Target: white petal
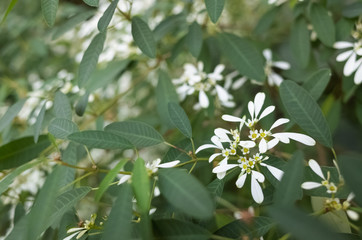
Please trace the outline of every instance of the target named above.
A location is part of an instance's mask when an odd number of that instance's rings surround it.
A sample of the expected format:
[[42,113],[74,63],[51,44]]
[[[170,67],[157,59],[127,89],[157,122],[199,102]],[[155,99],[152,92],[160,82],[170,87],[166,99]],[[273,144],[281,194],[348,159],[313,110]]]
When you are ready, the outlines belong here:
[[260,164],[264,166],[270,171],[274,177],[280,181],[284,173],[283,171],[277,168],[267,164],[263,163]]
[[222,173],[217,173],[217,178],[221,180],[222,179],[226,176],[226,172],[220,172]]
[[195,153],[197,154],[199,152],[205,149],[212,148],[217,148],[217,146],[210,144],[205,144],[203,145],[202,145],[197,149]]
[[243,119],[230,115],[224,114],[226,115],[222,115],[222,119],[225,121],[232,122],[243,122]]
[[352,202],[351,201],[355,196],[356,195],[352,192],[348,195],[347,200],[348,202]]
[[84,228],[79,227],[77,228],[71,228],[66,232],[69,233],[77,232],[83,230],[84,230]]
[[337,62],[341,62],[345,61],[350,57],[353,52],[353,50],[349,50],[345,52],[343,52],[337,55],[336,60]]
[[230,97],[229,98],[229,94],[225,89],[218,85],[215,85],[216,90],[218,98],[220,99],[220,101],[224,102],[228,101]]
[[261,119],[273,112],[275,108],[275,106],[270,106],[268,107],[263,111],[258,119],[260,120]]
[[263,174],[257,171],[252,170],[251,175],[260,182],[264,182],[265,180],[265,178]]
[[80,239],[88,230],[84,230],[80,232],[76,238],[76,239]]
[[254,103],[251,101],[249,101],[248,106],[248,110],[250,115],[253,120],[254,118]]
[[357,214],[356,212],[351,210],[347,210],[346,212],[349,218],[355,221],[357,221],[359,218],[358,212]]
[[289,122],[289,119],[285,118],[281,118],[277,120],[276,120],[272,126],[271,126],[270,130],[271,130],[279,126]]
[[236,186],[239,188],[242,188],[245,182],[247,175],[245,172],[244,174],[240,174],[236,182]]
[[260,93],[256,94],[254,101],[255,111],[255,117],[257,118],[264,103],[265,99],[265,94],[263,93]]
[[262,190],[258,182],[254,176],[252,174],[251,179],[251,190],[252,196],[255,202],[259,203],[259,204],[263,202],[264,198]]
[[247,77],[244,77],[240,78],[235,81],[234,82],[232,85],[232,89],[235,90],[239,89],[247,80]]
[[354,76],[354,83],[357,84],[357,85],[362,83],[362,65],[360,65],[356,72]]
[[156,167],[163,168],[171,168],[175,166],[181,162],[178,160],[174,160],[176,161],[173,161],[165,163],[160,164]]
[[231,141],[228,135],[226,134],[230,134],[230,131],[226,130],[227,129],[218,128],[214,130],[214,134],[219,138],[221,142],[231,142]]
[[268,149],[268,145],[265,139],[263,138],[262,138],[259,143],[259,152],[261,153],[265,153]]
[[307,190],[316,188],[322,186],[322,185],[321,183],[311,182],[304,182],[301,186],[302,188]]
[[268,150],[274,147],[278,144],[279,140],[280,139],[275,138],[273,139],[269,141],[268,140],[267,146],[268,144]]
[[216,66],[214,70],[214,73],[221,74],[221,73],[225,68],[226,67],[222,64],[220,64]]
[[235,102],[231,101],[224,101],[226,102],[221,102],[221,105],[228,108],[234,108],[235,106]]
[[[75,233],[74,233],[70,235],[63,239],[64,240],[70,240],[71,239],[79,233],[77,232]],[[82,229],[83,229],[83,228],[82,227]]]
[[287,136],[283,133],[277,133],[270,135],[276,138],[280,141],[286,144],[290,143],[289,137]]
[[[270,81],[274,83],[275,83],[276,86],[281,86],[279,85],[283,82],[283,78],[278,74],[274,72],[271,72],[269,76],[267,76],[271,79]],[[273,84],[269,84],[272,86],[273,86]]]
[[285,132],[280,134],[283,134],[289,138],[293,140],[297,141],[304,144],[308,146],[314,146],[316,143],[314,139],[304,134],[288,132]]
[[217,136],[213,136],[211,139],[211,141],[218,147],[216,148],[222,149],[223,149],[223,148],[222,144],[220,140]]
[[288,62],[282,61],[275,61],[277,62],[273,62],[272,66],[273,64],[273,66],[281,69],[286,70],[290,69],[290,64]]
[[323,179],[325,179],[325,177],[322,171],[320,166],[314,159],[310,159],[308,163],[311,169],[318,175]]
[[205,92],[204,91],[200,91],[199,94],[199,102],[202,108],[207,108],[209,105],[209,100]]
[[272,53],[270,49],[264,49],[263,52],[263,54],[266,60],[271,61],[272,59]]
[[209,158],[209,163],[210,163],[218,156],[222,155],[222,153],[214,153],[216,154],[212,154]]
[[222,164],[216,167],[211,171],[214,173],[218,173],[225,172],[229,170],[238,166],[238,164]]
[[241,141],[240,140],[239,145],[245,148],[252,148],[256,146],[256,143],[253,141],[247,140],[245,141]]
[[342,49],[355,46],[352,44],[354,43],[343,41],[338,41],[339,42],[335,42],[333,45],[334,48],[338,49]]
[[131,175],[123,175],[120,179],[117,185],[123,184],[123,183],[128,181],[131,177]]
[[356,53],[353,52],[352,54],[347,61],[345,65],[343,70],[343,74],[346,76],[350,76],[358,67],[360,63],[360,61],[357,61],[356,58]]

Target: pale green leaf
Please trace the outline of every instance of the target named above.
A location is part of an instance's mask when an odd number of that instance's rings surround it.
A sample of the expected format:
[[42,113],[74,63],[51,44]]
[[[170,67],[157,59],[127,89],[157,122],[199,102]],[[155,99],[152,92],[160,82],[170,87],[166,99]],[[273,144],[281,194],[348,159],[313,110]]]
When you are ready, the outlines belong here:
[[83,2],[92,7],[98,7],[99,5],[99,0],[83,0]]
[[182,13],[178,14],[169,16],[162,21],[157,25],[153,31],[153,34],[156,42],[160,41],[162,38],[168,34],[175,32],[178,28],[182,28],[187,25],[185,23],[186,14]]
[[6,11],[0,23],[0,25],[5,22],[6,19],[8,15],[14,7],[15,5],[18,1],[19,0],[11,0],[11,1],[8,6]]
[[51,27],[53,26],[56,18],[56,15],[58,7],[59,0],[41,0],[41,7],[43,16],[48,26]]
[[34,125],[34,142],[37,143],[38,141],[39,136],[41,132],[42,124],[43,122],[46,109],[46,103],[45,101],[37,117],[36,121]]
[[145,163],[143,159],[139,158],[135,161],[135,162],[132,174],[132,186],[135,197],[137,201],[137,204],[142,214],[148,214],[150,207],[150,201],[151,195],[150,186],[150,182],[147,170],[145,166]]
[[193,22],[189,27],[189,31],[186,38],[186,45],[187,45],[189,50],[194,57],[197,59],[201,51],[203,40],[202,31],[201,27],[197,22]]
[[156,43],[152,32],[146,22],[144,22],[141,18],[137,17],[133,17],[132,20],[132,35],[134,40],[136,44],[141,50],[144,54],[151,58],[155,58],[156,56]]
[[88,131],[76,132],[71,134],[67,137],[68,139],[81,144],[86,145],[86,146],[91,148],[110,149],[128,149],[133,148],[132,144],[126,139],[120,136],[110,132],[106,132],[97,130],[86,130]]
[[20,100],[13,105],[9,107],[5,114],[4,114],[0,120],[0,132],[7,128],[8,126],[21,110],[25,103],[26,99],[21,99],[23,100]]
[[58,91],[59,92],[56,92],[54,99],[54,113],[56,117],[57,118],[61,118],[65,119],[72,120],[72,111],[70,103],[68,97],[64,94],[62,92]]
[[126,139],[131,142],[134,146],[139,147],[144,147],[156,145],[160,143],[164,142],[163,137],[151,126],[145,123],[136,121],[125,121],[123,122],[115,122],[105,127],[105,131],[114,133]]
[[67,136],[75,132],[77,132],[79,131],[78,127],[75,123],[70,120],[61,118],[57,118],[53,120],[52,120],[49,125],[48,128],[49,133],[51,133],[55,137],[61,139],[67,139]]
[[285,80],[280,87],[280,94],[283,104],[291,117],[303,130],[317,141],[326,146],[331,148],[333,144],[329,126],[318,105],[309,93],[303,88],[294,82],[289,80]]
[[86,50],[80,63],[79,68],[78,79],[78,83],[79,87],[81,87],[85,86],[96,66],[98,61],[99,56],[101,53],[103,49],[104,44],[106,37],[106,32],[101,32],[96,35],[92,40],[90,44]]
[[100,19],[97,26],[99,31],[101,32],[106,31],[109,24],[113,16],[115,10],[119,1],[120,0],[113,0],[106,10],[103,15]]
[[295,21],[291,31],[290,43],[292,52],[294,56],[302,68],[304,68],[308,66],[310,57],[310,51],[311,47],[309,29],[308,31],[306,19],[302,18],[300,18]]
[[208,14],[212,22],[215,23],[217,22],[223,10],[225,2],[225,0],[205,0],[205,3]]
[[328,12],[324,7],[319,4],[315,3],[313,3],[311,7],[310,14],[311,21],[314,29],[316,31],[318,39],[324,44],[327,46],[332,47],[335,41],[335,30],[334,23],[332,18],[328,13]]
[[317,101],[323,93],[329,82],[331,77],[331,73],[330,69],[326,68],[319,70],[315,72],[303,83],[303,87],[308,91],[315,101]]
[[173,102],[169,102],[171,103],[168,103],[168,110],[169,116],[173,125],[181,131],[183,135],[187,137],[188,138],[192,138],[192,130],[190,122],[185,112],[179,104]]

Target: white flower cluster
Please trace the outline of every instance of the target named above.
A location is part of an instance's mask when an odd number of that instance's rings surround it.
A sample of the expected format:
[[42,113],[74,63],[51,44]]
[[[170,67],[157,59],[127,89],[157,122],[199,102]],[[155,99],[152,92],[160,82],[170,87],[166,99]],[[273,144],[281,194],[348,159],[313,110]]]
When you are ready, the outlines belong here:
[[225,67],[225,66],[221,64],[217,65],[212,73],[207,73],[203,71],[204,66],[202,62],[198,62],[197,67],[189,63],[184,65],[184,72],[182,76],[177,79],[173,79],[173,83],[178,86],[176,90],[182,102],[186,97],[188,95],[192,95],[197,92],[199,102],[193,107],[197,109],[201,107],[202,108],[207,108],[210,102],[207,93],[211,95],[217,95],[218,98],[221,105],[227,107],[234,107],[233,96],[229,94],[227,90],[218,83],[224,79],[222,73]]
[[80,227],[71,228],[66,232],[69,234],[71,234],[63,239],[64,240],[69,240],[76,236],[76,239],[79,239],[86,234],[89,230],[94,229],[100,229],[103,224],[103,222],[100,222],[100,226],[97,226],[95,222],[97,216],[96,214],[92,214],[90,220],[86,220],[82,223]]
[[[196,151],[196,153],[209,148],[215,148],[221,151],[210,156],[209,162],[211,162],[220,156],[223,158],[213,170],[213,173],[216,173],[218,178],[221,179],[225,177],[227,171],[234,168],[239,168],[241,172],[236,182],[237,188],[242,188],[249,174],[251,177],[251,194],[256,203],[261,203],[264,199],[262,189],[259,183],[264,182],[265,178],[260,171],[260,166],[266,167],[274,177],[280,180],[283,174],[281,170],[265,163],[269,158],[265,154],[268,150],[274,147],[280,142],[285,143],[289,143],[291,139],[302,143],[309,146],[313,146],[316,142],[310,137],[304,134],[289,132],[275,133],[271,132],[277,127],[290,121],[285,118],[280,118],[267,130],[260,128],[258,123],[262,119],[274,111],[275,106],[269,106],[261,112],[265,99],[265,93],[257,93],[254,100],[248,103],[248,110],[251,117],[246,120],[246,115],[242,118],[229,115],[223,115],[222,119],[226,121],[240,123],[239,128],[233,130],[229,130],[218,128],[214,131],[215,135],[211,138],[212,144],[206,144],[199,147]],[[241,140],[240,135],[242,129],[245,124],[249,129],[249,140]],[[228,163],[229,160],[236,160],[237,163]]]
[[273,68],[278,68],[283,70],[287,70],[290,69],[290,65],[288,62],[282,61],[273,61],[272,58],[272,51],[269,49],[265,49],[264,51],[263,49],[263,54],[266,60],[266,64],[264,68],[265,73],[267,77],[267,79],[269,86],[273,86],[275,85],[279,87],[283,80],[283,78],[273,70]]
[[[320,177],[322,181],[320,182],[305,182],[301,185],[303,189],[309,190],[317,188],[324,186],[326,189],[327,193],[331,195],[331,197],[326,199],[324,206],[326,211],[342,210],[346,211],[347,215],[353,220],[358,220],[360,216],[356,212],[350,209],[352,199],[354,198],[354,194],[350,193],[346,200],[342,204],[340,200],[341,199],[334,197],[338,190],[338,186],[334,183],[330,181],[330,174],[328,171],[327,179],[325,176],[319,164],[314,160],[310,158],[308,164],[312,171]],[[337,169],[341,179],[342,177],[339,172],[337,163],[334,161],[335,165]]]

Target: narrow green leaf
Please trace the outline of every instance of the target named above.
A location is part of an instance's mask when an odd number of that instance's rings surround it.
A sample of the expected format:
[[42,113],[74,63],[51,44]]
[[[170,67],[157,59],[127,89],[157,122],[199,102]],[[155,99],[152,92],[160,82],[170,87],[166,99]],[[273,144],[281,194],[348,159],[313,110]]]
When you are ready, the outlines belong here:
[[301,151],[297,151],[293,156],[288,162],[285,167],[284,174],[279,185],[278,185],[276,190],[274,194],[274,204],[282,206],[293,205],[295,201],[301,199],[303,195],[303,192],[301,186],[303,182],[303,171],[304,169],[303,154]]
[[78,127],[75,123],[70,120],[61,118],[57,118],[53,120],[52,120],[49,125],[48,128],[49,133],[51,133],[55,137],[61,139],[67,139],[67,136],[75,132],[77,132],[79,131]]
[[58,7],[59,0],[41,0],[41,7],[43,16],[48,26],[51,27],[53,26],[56,18],[56,15]]
[[277,221],[282,229],[286,232],[291,234],[298,239],[302,240],[306,239],[311,240],[323,240],[340,239],[344,239],[339,237],[329,229],[314,218],[309,216],[297,209],[293,207],[287,206],[272,206],[269,210],[270,215]]
[[332,47],[335,41],[335,30],[334,23],[332,18],[328,13],[328,12],[322,5],[315,3],[313,3],[311,7],[310,14],[310,16],[313,27],[317,34],[318,39],[324,44],[327,46]]
[[83,116],[84,113],[88,104],[89,93],[87,91],[79,100],[76,105],[75,108],[76,114],[79,116]]
[[26,137],[15,140],[0,147],[0,171],[3,170],[12,168],[17,167],[39,156],[40,153],[49,146],[50,146],[50,142],[47,136],[43,135],[39,137],[39,141],[35,144],[33,137]]
[[95,201],[99,202],[99,201],[112,182],[117,175],[121,169],[125,164],[128,161],[124,159],[121,159],[118,164],[109,172],[107,174],[102,181],[99,186],[98,189],[95,194]]
[[292,52],[294,56],[298,62],[301,66],[301,68],[304,68],[308,66],[310,57],[310,51],[311,47],[309,31],[307,27],[307,23],[305,19],[304,18],[300,18],[295,21],[293,28],[292,26],[290,42]]
[[[61,152],[61,161],[73,165],[77,165],[77,154],[78,144],[71,142],[70,142],[65,150]],[[76,171],[76,169],[68,167],[65,171],[64,175],[59,186],[61,192],[62,191],[68,190],[72,188],[72,185],[68,185],[73,182],[75,177]]]
[[347,18],[353,18],[361,16],[362,10],[362,2],[358,1],[355,2],[350,4],[346,6],[345,7],[342,11],[342,15]]
[[186,23],[186,14],[182,13],[176,15],[172,15],[167,17],[157,25],[153,31],[153,33],[156,42],[160,41],[163,37],[167,35],[177,31],[180,27],[182,30],[184,26],[186,26],[185,21]]
[[188,138],[192,138],[192,130],[191,125],[187,116],[184,110],[179,105],[179,104],[173,102],[169,102],[171,103],[168,103],[168,111],[171,121],[177,129],[178,128],[182,133],[182,134]]
[[37,117],[36,121],[34,125],[34,142],[37,143],[38,141],[39,136],[41,132],[42,124],[43,122],[46,109],[46,103],[45,101]]
[[261,82],[265,81],[264,66],[264,62],[263,58],[261,54],[254,46],[251,42],[245,39],[232,34],[227,33],[223,33],[219,35],[220,37],[222,49],[225,55],[234,67],[243,75]]
[[100,19],[97,26],[100,32],[106,31],[109,24],[113,16],[115,10],[119,1],[120,0],[113,0],[106,10],[103,15]]
[[208,14],[212,22],[215,23],[217,22],[223,10],[225,2],[225,0],[205,0],[205,3]]
[[132,225],[131,223],[133,215],[132,204],[133,206],[132,199],[133,195],[132,190],[130,185],[125,183],[120,186],[119,187],[117,199],[115,201],[112,208],[104,227],[104,231],[101,239],[108,240],[118,240],[121,235],[125,239],[131,239],[132,231]]
[[283,81],[280,87],[280,94],[283,104],[287,110],[292,119],[305,131],[312,137],[317,141],[326,146],[330,148],[333,146],[331,134],[326,120],[322,113],[322,112],[318,105],[309,93],[303,88],[294,82],[289,80],[285,80],[287,81]]
[[139,147],[144,147],[156,145],[165,141],[163,138],[154,128],[147,124],[142,122],[134,121],[125,121],[123,122],[115,122],[105,127],[105,131],[114,133],[126,139],[131,142],[134,146]]
[[150,207],[151,192],[150,191],[150,182],[147,170],[145,166],[145,163],[143,159],[139,158],[135,161],[134,168],[132,174],[132,186],[135,197],[137,201],[137,204],[142,214],[148,214]]
[[13,105],[9,107],[5,114],[4,114],[0,120],[0,132],[7,128],[8,126],[17,115],[20,111],[25,103],[26,99],[21,99],[23,100],[20,100]]
[[279,8],[272,8],[263,15],[261,17],[256,26],[254,30],[255,33],[261,35],[267,33],[267,30],[270,28],[274,21],[279,11]]
[[134,40],[136,44],[144,54],[151,58],[155,58],[156,56],[156,43],[152,32],[146,22],[144,22],[141,18],[137,17],[133,17],[132,20],[132,35]]
[[83,87],[89,79],[97,64],[99,56],[101,53],[103,49],[104,43],[106,39],[106,32],[101,32],[96,35],[92,40],[90,44],[84,54],[79,66],[78,83],[79,87]]
[[192,217],[199,219],[207,219],[212,217],[214,209],[214,205],[209,193],[205,188],[195,177],[180,169],[159,169],[159,187],[161,192],[168,202],[173,206],[184,213]]
[[56,92],[54,99],[54,113],[56,117],[57,118],[61,118],[65,119],[72,120],[72,111],[70,103],[68,97],[64,94],[62,92],[58,91],[59,92]]
[[201,26],[196,22],[193,22],[189,27],[189,31],[186,38],[186,43],[191,54],[197,59],[201,51],[203,39]]
[[86,130],[88,131],[76,132],[71,134],[67,137],[68,139],[87,146],[91,148],[112,149],[128,149],[133,148],[133,146],[129,141],[122,137],[113,133],[95,130]]
[[[180,151],[177,149],[171,147],[166,153],[162,160],[162,162],[170,162],[175,160],[176,159],[182,161],[180,162],[185,162],[192,159],[191,158],[191,157],[185,153]],[[192,145],[189,139],[184,139],[180,141],[175,143],[175,145],[182,149],[183,149],[188,152],[192,150]]]
[[357,203],[361,206],[362,206],[362,187],[361,189],[362,176],[360,171],[362,168],[362,160],[361,156],[353,155],[344,155],[339,157],[339,166],[342,174],[348,186],[355,195],[355,199]]
[[224,181],[225,180],[216,178],[216,179],[212,181],[212,182],[207,185],[207,188],[211,194],[212,193],[214,196],[218,197],[221,197],[222,193],[224,189]]
[[11,0],[11,1],[8,6],[6,11],[0,23],[0,25],[4,23],[8,15],[14,7],[18,0]]
[[83,2],[92,7],[98,7],[99,5],[99,0],[83,0]]
[[315,101],[317,101],[320,97],[324,91],[330,81],[331,73],[330,69],[326,68],[318,70],[314,73],[304,82],[303,87],[308,91]]
[[164,239],[183,240],[185,239],[190,240],[205,240],[210,239],[211,233],[196,224],[190,222],[182,221],[175,219],[163,219],[154,221],[154,225],[157,232],[156,236],[160,239]]

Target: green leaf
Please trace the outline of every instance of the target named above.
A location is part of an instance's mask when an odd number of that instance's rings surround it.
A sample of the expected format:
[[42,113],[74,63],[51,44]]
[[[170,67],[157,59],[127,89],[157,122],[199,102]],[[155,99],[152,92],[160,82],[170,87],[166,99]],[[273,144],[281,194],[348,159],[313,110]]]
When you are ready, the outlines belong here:
[[213,215],[214,205],[209,193],[205,188],[195,177],[180,169],[159,169],[159,187],[162,194],[169,203],[177,209],[190,216],[199,219],[210,219]]
[[145,163],[143,159],[139,158],[135,161],[135,162],[132,174],[132,186],[135,197],[137,201],[137,204],[142,214],[148,214],[150,207],[151,194],[150,189],[150,182],[147,170],[145,166]]
[[115,122],[105,127],[105,131],[111,132],[120,136],[126,139],[131,142],[134,146],[139,147],[144,147],[156,145],[165,141],[163,138],[154,128],[147,124],[142,122],[134,121],[125,121],[123,122]]
[[169,102],[171,103],[168,103],[168,110],[169,116],[173,125],[181,131],[183,135],[187,137],[188,138],[192,138],[192,130],[191,125],[187,116],[185,112],[179,104],[173,102]]
[[235,35],[227,33],[220,34],[221,46],[224,53],[227,58],[231,63],[241,74],[246,76],[249,78],[262,82],[265,80],[264,67],[264,61],[262,56],[260,52],[256,49],[252,43],[244,38],[241,38]]
[[346,6],[345,7],[342,11],[342,15],[347,18],[352,18],[359,17],[361,15],[362,9],[362,2],[358,1],[353,3],[352,3]]
[[11,1],[8,6],[6,11],[0,23],[0,25],[4,23],[8,15],[14,7],[18,0],[11,0]]
[[[61,161],[73,165],[77,165],[77,154],[78,144],[71,142],[70,142],[65,150],[61,152]],[[61,193],[65,190],[70,190],[67,188],[71,188],[75,177],[76,171],[76,169],[74,168],[67,167],[66,171],[65,169],[64,171],[64,175],[61,181],[59,186],[60,190]]]
[[311,47],[309,31],[307,27],[307,23],[305,19],[304,18],[300,18],[295,21],[294,25],[291,30],[291,36],[290,43],[292,52],[294,56],[298,62],[301,66],[301,68],[304,68],[308,66],[310,57],[310,51]]
[[191,54],[197,59],[201,51],[203,39],[201,26],[196,22],[193,22],[189,27],[189,31],[186,38],[186,43]]
[[3,170],[12,168],[17,167],[39,156],[39,154],[49,146],[50,146],[50,142],[47,136],[43,135],[39,137],[38,143],[34,143],[33,137],[26,137],[15,140],[0,147],[0,171]]
[[175,219],[162,219],[154,221],[154,225],[156,229],[158,239],[162,239],[183,240],[185,239],[190,240],[206,240],[210,239],[211,233],[196,224],[190,222],[182,221]]
[[41,0],[41,7],[43,16],[48,26],[51,27],[53,26],[56,18],[56,16],[59,0]]
[[337,237],[337,235],[324,225],[322,224],[314,218],[309,216],[297,209],[293,207],[287,206],[272,206],[269,210],[270,215],[277,221],[282,229],[286,232],[291,234],[298,239],[319,240],[342,239]]
[[121,169],[125,164],[128,161],[124,159],[123,159],[119,161],[119,163],[112,169],[111,169],[103,179],[98,188],[98,189],[95,194],[95,201],[98,203],[102,196],[108,188]]
[[[162,162],[170,162],[175,160],[176,159],[182,161],[180,162],[185,162],[191,159],[191,157],[185,153],[180,151],[177,149],[171,147],[167,152],[164,157],[163,156]],[[184,139],[174,144],[177,146],[182,149],[183,149],[188,152],[192,150],[192,145],[189,139]]]
[[13,182],[15,178],[19,176],[20,174],[26,170],[32,168],[42,162],[38,160],[39,161],[33,161],[25,164],[17,168],[13,171],[1,179],[0,184],[0,196],[6,189],[7,191],[8,186]]
[[144,22],[141,18],[137,17],[133,17],[132,20],[132,35],[134,40],[136,44],[144,54],[151,58],[155,58],[156,56],[156,43],[152,32],[148,26],[146,22]]
[[339,165],[341,173],[345,180],[348,186],[355,195],[355,199],[357,203],[361,206],[362,206],[362,187],[361,189],[362,176],[360,170],[361,168],[362,170],[362,160],[361,156],[353,155],[344,155],[339,157]]
[[86,130],[88,131],[76,132],[71,134],[67,137],[68,139],[87,146],[91,148],[110,149],[128,149],[133,148],[133,145],[126,139],[120,136],[110,132],[106,132],[97,130]]
[[72,111],[70,103],[68,97],[64,94],[62,92],[58,91],[59,92],[56,92],[54,99],[54,113],[56,117],[57,118],[61,118],[65,119],[72,120]]
[[87,91],[80,99],[77,103],[75,107],[76,114],[79,116],[83,116],[84,113],[88,104],[89,93]]
[[153,31],[153,35],[155,39],[156,42],[160,41],[163,37],[167,35],[177,31],[180,27],[186,26],[185,22],[187,21],[185,19],[187,14],[181,13],[180,14],[174,15],[169,16],[162,21],[157,25]]
[[103,49],[104,43],[106,39],[106,32],[100,32],[93,38],[90,44],[84,54],[79,66],[78,80],[78,84],[81,89],[86,83],[89,79],[97,64],[99,56],[101,53]]
[[132,204],[133,206],[132,199],[133,195],[132,194],[132,190],[129,184],[126,183],[119,186],[118,194],[117,198],[114,203],[110,213],[104,227],[104,231],[101,239],[108,240],[118,240],[121,236],[125,239],[131,239],[132,233],[132,227],[131,223],[133,215]]
[[34,142],[37,143],[38,141],[39,136],[41,132],[41,129],[44,118],[45,113],[46,109],[46,102],[44,102],[42,107],[37,117],[36,121],[34,125]]
[[13,105],[9,107],[5,114],[4,114],[0,120],[0,132],[7,128],[8,126],[17,115],[20,111],[25,103],[26,99],[21,99],[23,100],[20,100]]
[[77,132],[79,131],[78,127],[75,123],[70,120],[61,118],[57,118],[53,120],[52,120],[49,125],[48,128],[49,133],[51,133],[55,137],[61,139],[67,139],[67,136],[75,132]]
[[215,23],[217,22],[223,10],[225,2],[225,0],[205,0],[205,3],[208,14],[212,22]]
[[106,10],[105,11],[103,15],[100,19],[97,26],[100,32],[106,31],[109,24],[113,16],[115,10],[119,1],[120,0],[113,0]]
[[212,193],[214,196],[218,197],[221,197],[222,194],[224,189],[224,181],[225,180],[216,178],[216,179],[212,181],[212,182],[207,185],[207,188],[211,194]]
[[334,23],[332,18],[328,13],[328,12],[324,7],[319,4],[313,3],[311,7],[310,14],[310,16],[313,27],[317,34],[318,39],[324,44],[327,46],[332,47],[335,41],[335,32]]
[[255,33],[261,35],[267,33],[267,30],[270,28],[274,21],[279,11],[279,8],[272,8],[263,15],[261,17],[256,26],[254,30]]
[[99,0],[83,0],[83,2],[92,7],[98,7],[99,5]]
[[290,205],[294,204],[296,200],[300,200],[303,196],[303,192],[301,186],[303,182],[303,173],[304,167],[303,154],[301,151],[297,151],[288,162],[285,167],[284,174],[279,185],[278,185],[274,194],[274,204],[282,206]]
[[303,87],[308,91],[315,101],[317,101],[323,93],[329,82],[331,77],[331,73],[330,69],[326,68],[319,70],[315,72],[304,82]]
[[331,134],[326,120],[322,113],[322,112],[318,105],[309,93],[303,88],[298,85],[292,81],[288,80],[283,81],[280,87],[280,94],[283,104],[287,110],[292,119],[305,131],[312,137],[317,141],[326,146],[330,148],[333,146]]

